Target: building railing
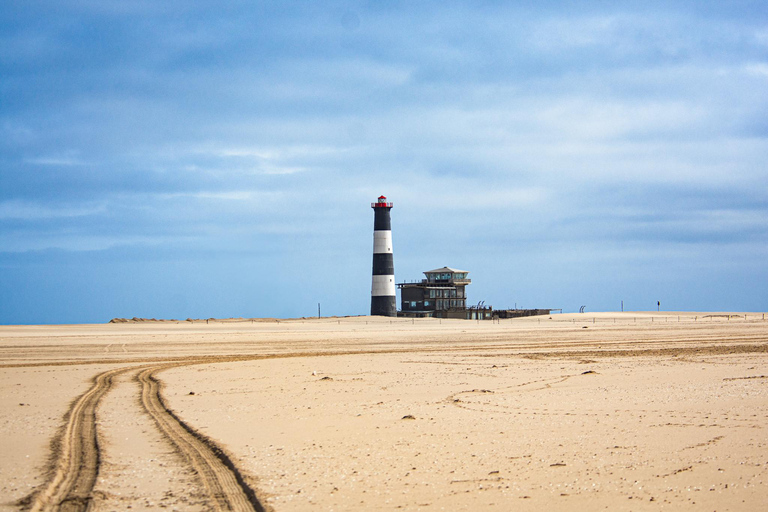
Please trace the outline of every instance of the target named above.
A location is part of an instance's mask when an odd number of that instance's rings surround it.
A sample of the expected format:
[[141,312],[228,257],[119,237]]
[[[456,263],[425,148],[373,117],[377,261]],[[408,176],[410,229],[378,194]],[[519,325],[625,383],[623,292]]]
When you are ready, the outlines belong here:
[[371,203],[371,207],[373,208],[377,208],[384,207],[391,208],[393,207],[393,203],[391,202],[385,202],[381,203],[377,202],[375,203]]
[[440,280],[428,281],[427,279],[404,281],[397,285],[414,284],[426,285],[436,287],[449,287],[457,285],[466,285],[471,284],[471,279],[467,278],[466,279],[446,280]]

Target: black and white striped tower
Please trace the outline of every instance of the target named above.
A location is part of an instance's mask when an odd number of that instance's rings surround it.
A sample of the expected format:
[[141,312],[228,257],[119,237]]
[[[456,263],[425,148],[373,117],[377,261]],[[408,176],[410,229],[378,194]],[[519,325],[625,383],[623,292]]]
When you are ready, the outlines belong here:
[[380,196],[377,201],[371,205],[374,210],[374,235],[371,304],[371,315],[396,317],[397,313],[396,304],[396,289],[395,285],[390,213],[393,203],[387,201],[386,196]]

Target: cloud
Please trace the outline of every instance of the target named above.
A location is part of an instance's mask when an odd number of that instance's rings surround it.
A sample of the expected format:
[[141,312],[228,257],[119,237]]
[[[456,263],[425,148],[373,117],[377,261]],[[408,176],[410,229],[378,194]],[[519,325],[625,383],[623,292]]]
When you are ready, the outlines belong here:
[[764,62],[755,63],[749,64],[745,66],[745,71],[749,74],[755,75],[763,77],[768,77],[768,63]]
[[106,205],[102,203],[79,205],[52,205],[16,200],[0,202],[0,220],[14,219],[31,221],[45,219],[78,217],[91,216],[101,214],[106,211]]
[[53,157],[40,157],[26,158],[22,161],[29,164],[45,166],[58,166],[62,167],[81,166],[87,165],[87,163],[77,158],[66,156],[55,156]]

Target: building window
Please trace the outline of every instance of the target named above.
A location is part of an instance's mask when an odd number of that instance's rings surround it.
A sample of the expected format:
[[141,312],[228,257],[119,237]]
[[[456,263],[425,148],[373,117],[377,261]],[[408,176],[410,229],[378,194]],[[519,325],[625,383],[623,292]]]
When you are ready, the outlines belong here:
[[416,301],[411,301],[410,303],[410,307],[413,308],[415,308],[417,303]]
[[451,289],[450,292],[450,296],[452,297],[456,297],[456,289]]
[[433,289],[432,288],[429,292],[429,297],[431,298],[435,298],[435,290]]
[[430,305],[430,301],[426,300],[424,302],[424,306],[427,307],[431,306]]
[[439,299],[438,298],[436,308],[438,309],[442,309],[443,303],[443,301]]

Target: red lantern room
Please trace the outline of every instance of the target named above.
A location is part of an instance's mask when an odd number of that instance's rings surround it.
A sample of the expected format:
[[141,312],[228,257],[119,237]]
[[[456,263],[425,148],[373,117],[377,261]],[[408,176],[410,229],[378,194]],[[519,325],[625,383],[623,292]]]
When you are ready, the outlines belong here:
[[379,196],[376,203],[372,203],[371,206],[373,208],[390,208],[394,207],[392,202],[387,202],[387,200],[386,196],[381,195],[383,196]]

